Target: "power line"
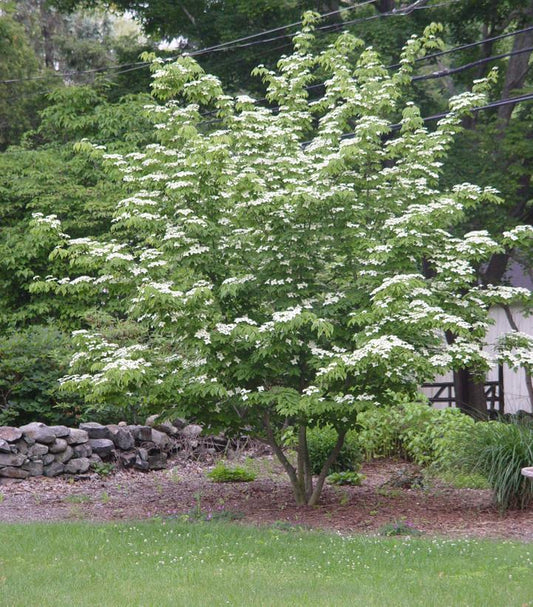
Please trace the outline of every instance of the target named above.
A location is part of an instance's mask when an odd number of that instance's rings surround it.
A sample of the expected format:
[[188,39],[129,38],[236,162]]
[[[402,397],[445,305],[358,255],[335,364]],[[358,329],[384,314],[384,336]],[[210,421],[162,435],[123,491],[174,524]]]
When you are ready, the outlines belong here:
[[135,63],[130,63],[84,70],[65,72],[52,72],[45,75],[35,76],[16,79],[0,80],[0,84],[9,84],[29,81],[38,80],[45,80],[51,78],[70,77],[85,74],[100,73],[117,69],[137,66],[135,69],[140,69],[149,65],[149,62],[133,62]]
[[[492,56],[462,65],[454,68],[450,68],[429,74],[411,77],[411,82],[422,81],[432,79],[437,79],[461,72],[486,63],[533,51],[533,47],[528,47],[519,50]],[[311,91],[324,88],[325,83],[320,83],[306,86],[306,91]],[[256,104],[268,102],[268,98],[260,98],[255,101]],[[210,111],[202,114],[202,116],[208,116],[217,112],[215,111]],[[391,66],[387,66],[387,69],[399,68],[399,64]],[[427,59],[431,57],[429,55],[420,59]],[[483,41],[474,44],[481,45]],[[526,29],[528,30],[533,29],[533,26]],[[275,107],[272,110],[280,109]],[[216,122],[216,120],[212,120],[211,122]],[[455,51],[450,49],[449,52]],[[457,51],[462,49],[457,48]],[[515,32],[517,34],[522,32]]]
[[[402,9],[395,9],[392,11],[371,16],[342,22],[342,27],[349,25],[371,21],[384,17],[405,16],[412,15],[414,11],[425,10],[432,10],[438,8],[443,8],[462,1],[463,0],[447,0],[437,4],[427,5],[420,5],[421,0],[420,0]],[[324,31],[338,27],[337,25],[324,25],[315,29]]]
[[[527,93],[527,94],[496,101],[472,108],[470,111],[475,112],[483,111],[500,107],[512,104],[517,104],[529,101],[533,101],[533,93]],[[448,111],[421,118],[424,123],[442,119],[450,115],[454,111]],[[355,133],[347,133],[340,136],[340,140],[355,139]],[[401,129],[402,125],[401,123],[391,124],[389,128],[392,132]],[[301,144],[303,149],[312,143],[312,141],[306,141]]]
[[[50,74],[17,79],[0,80],[0,84],[11,84],[21,82],[61,77],[70,77],[85,74],[92,74],[115,70],[121,70],[114,73],[121,74],[150,66],[150,62],[135,62],[93,69]],[[184,56],[198,56],[211,52],[243,48],[287,38],[287,35],[257,41],[246,44],[235,44],[235,43],[251,39],[301,24],[301,22],[296,22],[227,42],[188,53]],[[344,22],[341,24],[318,26],[315,31],[325,31],[333,28],[340,29],[346,26],[386,17],[411,15],[415,10],[427,10],[446,6],[462,1],[460,0],[449,0],[438,4],[417,6],[420,0],[402,9],[397,9],[389,12]],[[424,61],[484,44],[501,39],[518,35],[531,30],[533,26],[465,45],[458,46],[447,50],[434,53],[418,59],[417,62]],[[322,14],[321,18],[341,13],[374,3],[377,0],[368,0],[359,4]],[[166,58],[166,62],[173,61],[180,56]],[[399,67],[399,64],[387,66],[391,69]],[[440,76],[419,77],[419,79],[427,79]],[[313,85],[309,90],[320,87],[322,85]],[[525,49],[514,53],[526,52]],[[289,34],[289,37],[293,37],[297,34]],[[492,59],[488,58],[480,61],[488,61]],[[511,55],[501,55],[502,58]],[[447,75],[456,72],[449,72]]]
[[[450,68],[429,74],[411,77],[412,82],[443,78],[472,68],[486,63],[498,60],[533,51],[533,47],[526,48],[491,56],[453,68]],[[320,89],[324,87],[324,83],[307,86],[305,90],[310,91]],[[532,30],[533,26],[528,28],[504,35],[504,37],[509,37],[513,35],[518,35],[526,31]],[[52,91],[39,91],[37,92],[24,95],[24,97],[39,96]],[[447,50],[447,54],[463,50],[465,46],[461,46]],[[131,67],[117,72],[117,74],[127,73],[138,68]],[[203,112],[201,116],[209,116],[215,114],[216,110]],[[431,59],[436,55],[440,55],[440,52],[418,59],[423,60]],[[201,124],[210,124],[220,122],[219,118],[209,121],[205,121]],[[267,102],[268,98],[255,99],[255,104]],[[486,40],[467,45],[469,47],[482,45]],[[398,64],[387,66],[387,69],[393,69],[398,67]],[[275,48],[278,49],[282,48],[288,45],[281,45]],[[499,36],[494,39],[499,39],[503,36]],[[280,109],[274,107],[272,110]]]
[[[529,31],[533,30],[533,25],[525,28],[511,32],[483,39],[483,40],[467,44],[461,45],[445,50],[432,53],[416,59],[416,62],[421,62],[436,58],[464,50],[470,49],[487,43],[496,41],[510,37],[513,37]],[[399,63],[388,66],[391,69],[396,69],[402,66]]]
[[[134,62],[92,69],[57,73],[52,73],[45,75],[14,79],[0,80],[0,84],[8,84],[62,77],[71,77],[86,74],[94,74],[117,70],[116,74],[129,72],[148,67],[151,62]],[[416,2],[409,6],[402,9],[354,20],[340,24],[322,26],[315,29],[320,31],[376,19],[383,17],[404,16],[411,14],[416,10],[432,9],[450,5],[461,0],[451,0],[440,4],[425,6],[416,6]],[[203,54],[208,51],[225,50],[231,50],[235,48],[242,48],[286,38],[288,36],[282,36],[264,40],[260,40],[246,45],[238,45],[228,48],[228,45],[247,39],[253,38],[301,24],[301,21],[290,24],[231,41],[212,47],[208,47],[187,53],[187,56],[195,56]],[[491,42],[521,34],[533,30],[532,26],[515,31],[484,39],[476,42],[458,46],[446,50],[433,53],[417,59],[416,61],[420,62],[472,48]],[[362,3],[320,15],[324,17],[329,16],[377,2],[375,0],[369,0]],[[417,79],[440,78],[441,71],[432,76],[424,76]],[[318,88],[323,85],[317,84],[307,88],[311,90]],[[166,58],[166,62],[176,60],[179,56]],[[531,49],[525,49],[513,52],[516,54],[526,52]],[[387,67],[393,70],[401,65],[394,64]],[[493,57],[480,60],[480,62],[493,60]],[[448,70],[445,75],[449,75],[456,72]],[[498,58],[503,58],[512,54],[503,54]],[[280,46],[274,50],[290,45],[288,44]],[[266,101],[266,99],[262,99],[257,102]],[[465,65],[462,69],[469,69]]]
[[[70,77],[85,74],[92,74],[124,68],[130,68],[141,69],[150,65],[152,62],[134,62],[130,63],[122,64],[112,66],[67,72],[57,72],[44,75],[15,79],[0,80],[0,84],[9,84],[27,81],[61,77]],[[300,21],[281,26],[215,45],[186,53],[183,56],[199,56],[211,52],[227,50],[230,45],[248,40],[294,27],[301,26],[302,22]],[[323,18],[339,14],[365,6],[376,2],[378,0],[366,0],[358,4],[321,14],[320,17]],[[172,61],[183,55],[179,55],[165,59],[166,62]],[[285,38],[288,36],[282,36],[275,39]],[[235,48],[241,48],[241,46],[235,46]]]
[[[476,112],[488,110],[512,104],[517,104],[529,101],[533,101],[533,93],[529,93],[522,95],[503,99],[488,103],[482,106],[478,106],[471,109],[472,112]],[[444,118],[454,112],[448,111],[422,118],[424,123]],[[390,126],[390,130],[399,130],[402,126],[401,122]],[[354,138],[354,134],[350,133],[341,136],[341,139],[347,139]]]
[[533,51],[533,47],[528,47],[526,48],[488,57],[453,68],[443,70],[429,74],[418,76],[411,78],[411,81],[419,81],[440,78],[461,72],[486,63]]
[[[173,61],[182,56],[190,56],[194,57],[213,52],[219,52],[250,47],[256,45],[296,36],[296,33],[276,37],[242,44],[235,44],[240,42],[299,25],[301,25],[301,21],[289,24],[223,43],[165,59],[165,62]],[[343,22],[339,24],[319,26],[314,31],[326,31],[333,28],[341,29],[348,25],[365,22],[376,19],[397,16],[408,16],[416,10],[427,10],[452,5],[462,0],[448,0],[439,4],[417,6],[423,0],[417,0],[412,4],[406,7],[377,15]],[[131,67],[131,72],[135,69],[142,69],[150,65],[150,62],[137,62],[101,68],[60,73],[30,77],[20,79],[0,80],[0,84],[10,84],[25,81],[45,79],[52,77],[70,77],[85,74],[96,73]],[[356,9],[376,2],[378,0],[368,0],[352,6],[322,14],[321,17],[325,17]]]
[[[417,5],[423,0],[417,0],[416,2],[402,9],[395,9],[392,11],[366,17],[345,21],[341,23],[319,26],[315,27],[315,31],[324,32],[331,30],[342,30],[347,26],[389,17],[408,16],[414,13],[415,10],[430,10],[447,6],[463,1],[461,0],[450,0],[432,5]],[[237,44],[234,46],[218,49],[222,51],[227,50],[232,50],[238,48],[245,48],[259,44],[268,42],[272,42],[283,38],[296,36],[298,34],[294,33],[265,39],[244,44]],[[194,52],[189,55],[195,56]],[[364,6],[362,4],[355,6]]]
[[[237,39],[202,49],[188,53],[189,56],[196,56],[210,52],[221,50],[227,50],[228,46],[251,40],[258,37],[285,30],[291,28],[301,26],[301,20],[296,22],[274,28],[253,34]],[[362,7],[370,4],[374,4],[377,0],[367,0],[351,6],[321,14],[321,18],[342,14],[342,13]],[[275,40],[288,37],[286,35],[271,39],[267,41]],[[259,41],[253,44],[264,42],[263,41]],[[237,48],[242,48],[242,46],[238,46]],[[289,35],[293,36],[296,34],[291,34]]]

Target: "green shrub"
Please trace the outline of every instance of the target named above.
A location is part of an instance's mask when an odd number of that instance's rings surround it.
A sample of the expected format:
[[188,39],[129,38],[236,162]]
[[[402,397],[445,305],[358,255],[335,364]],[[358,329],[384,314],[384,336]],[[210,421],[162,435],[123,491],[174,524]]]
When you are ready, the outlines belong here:
[[[313,474],[319,474],[323,466],[334,447],[337,440],[337,432],[333,427],[329,426],[311,428],[307,433],[308,450]],[[356,432],[349,432],[346,437],[344,444],[336,460],[328,471],[330,473],[344,471],[355,471],[359,470],[362,460],[362,456],[357,437]]]
[[256,479],[256,474],[238,466],[230,468],[220,461],[206,476],[214,482],[250,482]]
[[402,413],[397,407],[392,406],[388,407],[370,409],[359,414],[358,419],[359,428],[358,437],[360,446],[364,453],[367,459],[378,457],[404,457],[405,455],[400,437],[402,424]]
[[501,510],[527,507],[533,499],[533,481],[521,475],[521,468],[533,465],[533,426],[519,422],[508,423],[497,421],[489,422],[476,422],[474,431],[463,441],[457,457],[457,462],[464,471],[481,474],[486,478],[493,492],[495,501]]
[[8,334],[0,337],[0,425],[20,425],[34,421],[39,421],[47,423],[72,425],[75,420],[74,413],[81,400],[75,395],[64,396],[59,390],[59,379],[68,373],[71,354],[71,344],[68,336],[51,327],[35,326]]
[[342,471],[340,472],[335,472],[329,475],[328,475],[326,479],[328,483],[336,485],[344,485],[359,486],[365,478],[365,476],[357,472],[349,471]]
[[446,469],[452,465],[457,446],[472,431],[475,421],[455,408],[437,409],[430,407],[426,401],[414,401],[388,407],[371,409],[360,414],[358,420],[360,426],[359,442],[367,457],[400,457],[424,466],[430,466],[440,469]]

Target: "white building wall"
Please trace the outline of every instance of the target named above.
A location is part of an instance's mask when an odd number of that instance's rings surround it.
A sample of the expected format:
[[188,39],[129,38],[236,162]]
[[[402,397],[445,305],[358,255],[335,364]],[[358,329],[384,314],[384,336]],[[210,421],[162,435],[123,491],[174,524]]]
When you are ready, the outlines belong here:
[[[525,372],[522,368],[516,372],[504,365],[503,370],[504,398],[504,413],[513,413],[519,410],[524,410],[533,413],[533,404],[530,400],[527,389]],[[490,315],[495,321],[488,331],[487,340],[487,350],[494,354],[494,346],[499,336],[513,330],[502,307],[496,307],[491,310]],[[521,332],[533,335],[533,316],[525,317],[517,306],[511,306],[511,313],[516,324]],[[487,380],[495,382],[498,378],[498,367],[494,366],[488,373]],[[436,377],[434,382],[453,382],[453,374],[450,372],[445,375]],[[422,392],[431,398],[438,390],[434,388],[422,388]],[[443,403],[436,403],[435,407],[444,407]]]

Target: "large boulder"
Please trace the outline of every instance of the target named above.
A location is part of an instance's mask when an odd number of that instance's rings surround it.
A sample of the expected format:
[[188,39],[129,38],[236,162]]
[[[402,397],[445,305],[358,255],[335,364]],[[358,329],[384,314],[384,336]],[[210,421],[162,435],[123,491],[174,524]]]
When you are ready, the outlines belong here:
[[89,439],[89,435],[85,430],[79,429],[71,429],[69,434],[66,438],[67,443],[70,445],[87,443]]
[[61,425],[58,425],[54,426],[50,426],[49,429],[54,432],[56,438],[63,438],[68,437],[71,431],[68,427]]
[[56,461],[55,461],[45,466],[43,471],[45,477],[54,477],[59,475],[63,473],[65,468],[64,464]]
[[90,439],[89,442],[90,445],[94,454],[96,454],[102,458],[106,458],[112,454],[114,450],[114,444],[112,440],[104,438],[98,439]]
[[158,431],[166,434],[169,436],[175,436],[178,434],[178,430],[171,422],[167,421],[160,421],[159,416],[157,415],[153,415],[148,417],[146,421],[146,425],[149,426]]
[[11,445],[6,440],[2,439],[0,439],[0,453],[11,453]]
[[132,433],[134,437],[136,443],[140,443],[152,440],[152,428],[149,426],[131,425],[127,427]]
[[55,461],[64,464],[68,461],[74,456],[74,452],[72,446],[68,445],[65,450],[56,454],[55,455]]
[[137,457],[137,453],[133,451],[128,452],[123,452],[119,453],[118,457],[120,465],[124,468],[128,468],[132,467],[135,463]]
[[40,460],[43,456],[49,452],[49,448],[47,445],[36,443],[29,447],[26,455],[32,460]]
[[184,438],[188,440],[193,440],[198,438],[202,431],[202,426],[195,424],[189,424],[180,430],[180,435]]
[[166,468],[167,460],[167,454],[162,452],[148,455],[148,465],[151,470],[157,470]]
[[79,428],[87,432],[89,439],[111,439],[111,435],[108,427],[103,425],[96,422],[87,422],[80,424]]
[[18,467],[7,467],[3,468],[0,468],[0,477],[10,478],[17,479],[23,479],[27,478],[30,474],[28,471]]
[[92,454],[92,448],[88,442],[81,444],[77,445],[73,445],[74,458],[89,458]]
[[164,450],[171,446],[171,442],[168,436],[164,433],[154,429],[152,429],[152,441],[159,450]]
[[64,472],[71,474],[82,474],[88,471],[90,467],[91,461],[87,458],[74,458],[69,461],[65,466]]
[[14,448],[14,452],[22,453],[26,454],[29,451],[30,447],[27,442],[23,439],[22,438],[11,444],[12,448],[12,453]]
[[50,445],[49,449],[50,453],[60,453],[66,450],[68,446],[68,444],[66,440],[62,438],[56,438],[56,440]]
[[109,425],[108,429],[110,433],[110,437],[116,447],[119,449],[127,451],[134,448],[135,442],[134,437],[132,433],[127,427],[123,427],[118,425]]
[[42,461],[30,461],[23,464],[22,469],[28,472],[30,476],[39,476],[43,475],[44,466]]
[[2,426],[0,429],[0,439],[4,440],[8,442],[14,442],[22,437],[22,431],[18,428],[7,426]]
[[53,454],[48,453],[48,454],[42,456],[42,460],[44,465],[46,466],[51,464],[51,463],[55,461],[55,455]]
[[32,422],[32,423],[19,427],[25,440],[28,444],[32,445],[36,442],[47,444],[53,443],[56,439],[55,433],[47,426],[39,422]]
[[134,468],[144,471],[149,471],[148,455],[148,451],[142,447],[137,450],[137,455],[134,464]]
[[26,459],[26,455],[22,454],[4,453],[0,453],[0,467],[19,467],[24,463]]

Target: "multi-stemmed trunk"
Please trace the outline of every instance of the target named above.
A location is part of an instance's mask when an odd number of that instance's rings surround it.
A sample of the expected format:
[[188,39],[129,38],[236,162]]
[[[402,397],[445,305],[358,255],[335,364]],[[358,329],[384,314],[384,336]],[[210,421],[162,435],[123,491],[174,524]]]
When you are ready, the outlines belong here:
[[283,466],[290,480],[297,505],[307,505],[312,506],[318,504],[326,477],[331,467],[337,458],[344,443],[346,430],[339,430],[336,443],[322,467],[318,475],[314,478],[308,450],[307,437],[307,426],[302,423],[298,426],[298,440],[296,452],[297,458],[296,465],[292,464],[274,435],[268,414],[263,419],[267,443],[271,446],[276,456]]

